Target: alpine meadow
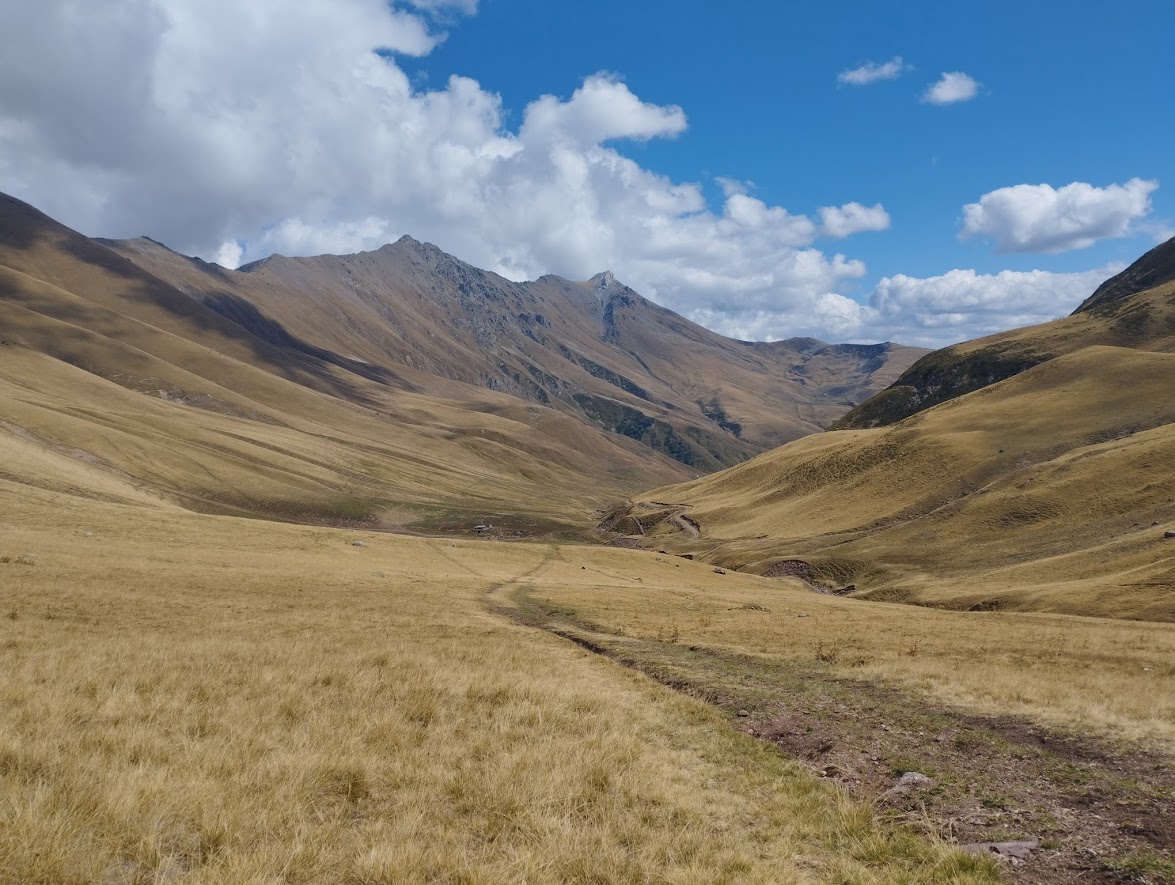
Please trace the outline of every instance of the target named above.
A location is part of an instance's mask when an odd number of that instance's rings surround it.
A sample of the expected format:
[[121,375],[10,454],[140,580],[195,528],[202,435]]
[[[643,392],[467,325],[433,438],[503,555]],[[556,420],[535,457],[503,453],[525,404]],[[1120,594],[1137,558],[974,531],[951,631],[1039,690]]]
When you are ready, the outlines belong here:
[[812,7],[505,3],[500,0],[259,0],[244,6],[183,0],[0,4],[0,608],[0,885],[575,885],[990,885],[1175,884],[1175,206],[1160,182],[1169,169],[1171,55],[1138,50],[1127,65],[1103,63],[1110,50],[1175,26],[1172,10],[1146,0],[1117,11],[1079,1],[1061,15],[1021,4]]

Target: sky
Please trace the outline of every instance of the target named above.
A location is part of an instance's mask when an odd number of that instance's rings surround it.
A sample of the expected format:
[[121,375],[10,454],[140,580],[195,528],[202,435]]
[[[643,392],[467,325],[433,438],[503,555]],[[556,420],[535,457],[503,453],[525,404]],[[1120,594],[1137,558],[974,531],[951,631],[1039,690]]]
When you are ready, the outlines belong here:
[[581,280],[607,269],[643,295],[723,334],[758,341],[808,335],[826,340],[941,345],[1068,314],[1102,281],[1175,232],[1175,58],[1163,41],[1175,28],[1175,5],[1163,0],[1056,0],[775,2],[472,0],[0,0],[0,188],[92,237],[150,236],[179,251],[232,267],[273,254],[302,255],[367,251],[407,234],[516,281],[548,273]]

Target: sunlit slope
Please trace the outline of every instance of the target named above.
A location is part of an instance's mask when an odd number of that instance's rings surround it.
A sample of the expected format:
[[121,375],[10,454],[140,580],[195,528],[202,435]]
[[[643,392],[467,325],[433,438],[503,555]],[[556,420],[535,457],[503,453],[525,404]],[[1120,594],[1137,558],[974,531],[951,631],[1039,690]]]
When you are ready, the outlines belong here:
[[1106,345],[1161,352],[1175,351],[1175,237],[1145,254],[1128,268],[1105,282],[1070,316],[1047,323],[1011,330],[938,350],[919,359],[890,386],[852,410],[833,426],[845,429],[888,425],[936,404],[1003,380],[1042,362],[1091,346]]
[[[592,475],[590,458],[606,461],[609,453],[563,443],[511,419],[420,401],[416,421],[393,420],[377,411],[343,407],[326,397],[317,420],[273,409],[257,410],[250,416],[203,409],[129,390],[47,356],[13,346],[0,347],[0,446],[3,475],[33,485],[127,502],[146,497],[208,512],[247,513],[306,520],[375,520],[398,526],[452,510],[533,514],[535,519],[583,521],[594,502],[590,490],[577,495],[570,487]],[[604,485],[621,482],[601,469],[597,480]],[[231,403],[231,391],[221,393]]]
[[341,365],[361,365],[400,386],[441,394],[456,382],[508,393],[637,440],[702,472],[736,463],[770,447],[818,430],[905,370],[922,351],[897,345],[830,345],[807,338],[759,346],[723,337],[645,299],[606,272],[582,283],[551,276],[519,284],[465,263],[433,246],[405,237],[372,252],[296,258],[274,256],[232,271],[180,255],[146,238],[108,243],[112,250],[270,342],[283,342]]
[[[708,552],[708,558],[728,566],[764,573],[782,559],[801,558],[811,564],[813,580],[834,590],[853,583],[858,593],[955,606],[1034,609],[1175,620],[1175,545],[1163,539],[1163,528],[1175,527],[1175,425],[1175,355],[1096,346],[1043,364],[999,384],[928,410],[889,428],[827,433],[797,441],[723,473],[643,495],[629,513],[651,526],[654,540]],[[700,528],[701,539],[688,538],[672,515],[682,506]]]
[[[829,345],[805,338],[763,347],[718,336],[644,299],[606,273],[580,284],[549,276],[533,283],[513,283],[407,237],[371,253],[307,258],[272,257],[235,272],[178,254],[147,238],[117,242],[85,238],[19,200],[0,194],[0,302],[121,342],[220,386],[239,389],[219,374],[225,359],[359,406],[394,411],[400,393],[411,393],[478,411],[510,413],[528,425],[556,414],[573,420],[587,438],[609,437],[621,472],[646,465],[685,478],[740,462],[772,446],[821,429],[912,362],[920,351],[893,345]],[[158,381],[157,375],[137,375],[91,346],[59,328],[39,331],[26,320],[9,320],[7,330],[35,347],[135,390]],[[193,402],[190,377],[177,394]],[[653,453],[681,464],[676,469],[659,464]],[[564,439],[578,436],[564,423]]]
[[[503,394],[454,383],[447,398],[411,392],[372,372],[363,374],[318,355],[265,342],[116,255],[11,200],[0,207],[0,466],[10,478],[58,488],[64,476],[83,472],[89,479],[66,483],[92,491],[114,485],[118,500],[144,495],[204,510],[309,519],[372,519],[392,525],[441,519],[452,510],[473,518],[501,512],[585,525],[592,509],[612,492],[685,476],[685,468],[631,440],[604,433],[558,413]],[[76,461],[68,471],[59,466],[62,457]]]

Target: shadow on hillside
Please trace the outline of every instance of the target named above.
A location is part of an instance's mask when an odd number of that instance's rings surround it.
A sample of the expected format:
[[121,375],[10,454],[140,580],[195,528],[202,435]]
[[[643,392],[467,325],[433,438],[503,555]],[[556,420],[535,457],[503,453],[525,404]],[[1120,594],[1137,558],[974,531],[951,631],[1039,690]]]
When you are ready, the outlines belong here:
[[5,245],[17,249],[25,249],[32,246],[35,241],[49,232],[53,224],[51,219],[23,202],[6,194],[0,193],[0,245]]
[[341,368],[372,381],[405,389],[411,387],[403,379],[384,367],[348,358],[306,342],[289,333],[282,324],[269,318],[244,298],[224,291],[203,293],[198,300],[209,309],[241,327],[263,341],[280,348],[290,349]]
[[[129,285],[122,294],[126,298],[162,307],[181,320],[194,326],[194,331],[214,331],[247,345],[265,368],[290,381],[372,408],[380,404],[359,386],[348,383],[328,367],[337,367],[370,381],[408,391],[415,390],[414,386],[386,368],[370,365],[313,345],[291,334],[279,323],[267,317],[242,297],[220,290],[187,294],[145,271],[129,260],[97,242],[78,236],[65,236],[57,245],[75,259],[125,279]],[[218,276],[227,283],[229,278],[222,270]]]

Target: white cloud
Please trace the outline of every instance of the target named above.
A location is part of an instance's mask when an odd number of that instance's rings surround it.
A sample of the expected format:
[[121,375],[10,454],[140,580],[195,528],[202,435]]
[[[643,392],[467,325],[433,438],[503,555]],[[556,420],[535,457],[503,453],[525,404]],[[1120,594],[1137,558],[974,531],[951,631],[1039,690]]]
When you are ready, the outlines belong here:
[[900,56],[895,56],[889,60],[883,63],[868,62],[857,68],[845,70],[839,73],[837,79],[840,84],[857,86],[866,85],[882,80],[890,80],[895,79],[905,72],[913,68],[905,64]]
[[244,247],[239,242],[231,240],[226,240],[215,253],[214,262],[222,267],[230,269],[236,269],[241,265],[244,252]]
[[588,146],[614,139],[631,139],[644,140],[661,136],[676,136],[686,129],[686,117],[681,108],[674,106],[666,108],[644,103],[629,91],[625,84],[608,75],[590,76],[566,103],[551,95],[545,95],[530,104],[526,109],[520,139],[537,141],[570,140],[579,145]]
[[843,238],[859,232],[878,231],[888,230],[891,225],[890,217],[880,202],[869,208],[853,201],[838,207],[822,207],[819,211],[821,222],[821,233],[826,236],[837,238]]
[[950,104],[969,100],[975,97],[981,84],[970,76],[962,72],[944,72],[938,81],[927,88],[922,97],[922,102],[938,105]]
[[1122,269],[1122,265],[1111,265],[1080,273],[1054,273],[1037,270],[1025,272],[1007,271],[984,275],[970,269],[959,269],[925,279],[901,275],[880,279],[865,304],[829,291],[792,310],[772,309],[770,305],[752,306],[738,313],[700,309],[691,318],[731,336],[748,340],[770,340],[797,335],[809,335],[827,340],[870,342],[885,340],[935,348],[1021,326],[1044,322],[1068,315],[1105,280]]
[[1054,253],[1089,247],[1100,239],[1124,236],[1133,232],[1134,223],[1148,215],[1151,209],[1150,194],[1159,187],[1157,181],[1134,178],[1121,185],[1115,183],[1101,189],[1085,182],[1075,182],[1056,189],[1046,184],[1035,185],[1023,184],[999,189],[983,195],[978,202],[963,206],[963,226],[960,236],[964,238],[978,236],[990,238],[1001,252],[1035,252]]
[[[825,207],[817,220],[753,197],[751,183],[723,179],[721,204],[710,208],[699,186],[658,175],[617,151],[613,141],[674,137],[687,127],[682,109],[645,102],[614,75],[591,76],[569,97],[541,96],[521,111],[514,129],[499,97],[468,78],[452,77],[442,88],[419,92],[394,60],[373,50],[422,55],[436,45],[433,10],[473,11],[474,3],[426,1],[396,7],[379,0],[252,0],[245,16],[236,0],[112,0],[103,4],[44,0],[0,5],[0,32],[23,35],[0,52],[0,181],[6,189],[87,234],[120,237],[148,234],[179,250],[231,265],[279,252],[293,255],[374,249],[406,233],[516,280],[551,272],[582,280],[607,267],[640,292],[717,330],[751,339],[808,334],[823,338],[940,343],[1058,311],[1042,281],[1029,307],[1013,299],[997,310],[968,305],[959,291],[1006,291],[1016,280],[951,288],[945,283],[894,277],[864,306],[843,294],[866,274],[861,261],[812,247],[817,237],[883,229],[889,219],[882,205]],[[1063,289],[1068,310],[1093,290],[1084,284]],[[928,292],[956,292],[939,305]]]
[[[427,0],[396,6],[381,0],[254,0],[243,18],[236,0],[120,0],[99,4],[46,0],[33,4],[0,4],[0,31],[26,35],[0,56],[0,180],[22,197],[86,233],[118,237],[146,233],[179,250],[234,265],[278,252],[291,255],[371,249],[407,233],[517,280],[552,272],[582,280],[607,267],[640,291],[684,313],[709,308],[736,314],[746,310],[807,312],[822,297],[866,272],[863,263],[810,248],[820,231],[813,219],[753,197],[750,184],[725,181],[721,205],[711,209],[698,184],[671,181],[619,153],[613,142],[675,137],[688,125],[682,108],[646,103],[614,75],[589,76],[570,97],[540,96],[523,109],[514,130],[499,98],[468,78],[454,77],[432,92],[415,90],[393,54],[426,54],[437,42],[432,13],[439,10],[474,11],[474,3]],[[836,209],[831,227],[878,224],[877,213],[849,206]]]
[[1069,314],[1105,280],[1122,269],[1122,265],[1109,265],[1095,270],[1073,273],[1055,273],[1038,270],[1024,272],[1004,271],[994,274],[981,274],[969,269],[957,269],[938,276],[921,278],[897,275],[880,280],[870,298],[870,310],[875,312],[875,326],[891,329],[904,342],[926,341],[936,343],[974,338],[1011,328],[1048,321]]

